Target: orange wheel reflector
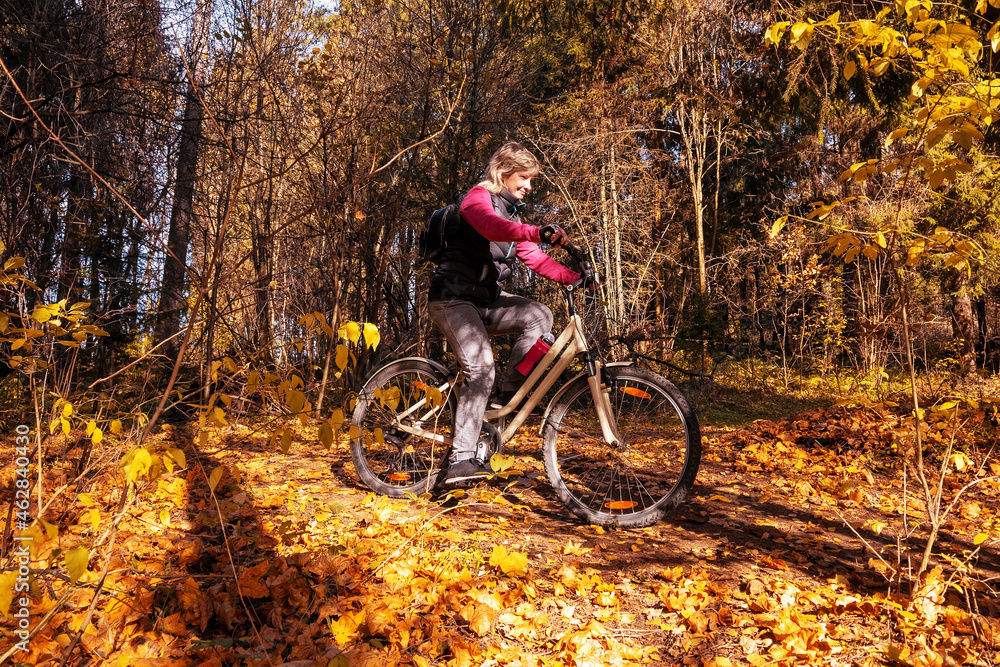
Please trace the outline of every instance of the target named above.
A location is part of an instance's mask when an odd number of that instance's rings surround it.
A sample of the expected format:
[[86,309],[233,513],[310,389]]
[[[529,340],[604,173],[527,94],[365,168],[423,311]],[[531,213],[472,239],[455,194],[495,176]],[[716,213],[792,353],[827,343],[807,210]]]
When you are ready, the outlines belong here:
[[604,504],[605,507],[609,509],[616,510],[630,509],[637,506],[639,503],[632,501],[612,501]]
[[409,481],[411,477],[408,473],[394,473],[387,476],[389,480],[396,481]]
[[429,387],[424,383],[420,381],[415,381],[413,384],[415,387],[421,390],[426,392],[427,391]]
[[651,394],[637,388],[631,387],[622,387],[621,391],[629,395],[641,398],[646,399],[652,398]]

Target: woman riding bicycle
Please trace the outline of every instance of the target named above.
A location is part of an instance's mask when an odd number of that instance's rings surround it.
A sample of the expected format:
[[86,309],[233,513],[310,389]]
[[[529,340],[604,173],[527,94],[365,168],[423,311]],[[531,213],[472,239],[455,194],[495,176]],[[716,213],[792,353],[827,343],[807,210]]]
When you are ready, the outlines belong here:
[[454,416],[452,453],[445,484],[455,484],[492,476],[492,470],[482,461],[475,460],[476,446],[495,377],[495,366],[489,336],[512,334],[517,336],[508,365],[498,384],[501,403],[517,390],[523,380],[515,368],[539,337],[550,331],[553,321],[552,311],[539,302],[503,291],[503,283],[511,274],[510,263],[516,257],[536,273],[562,284],[571,284],[581,276],[550,258],[536,245],[540,241],[556,245],[568,242],[568,234],[556,225],[536,226],[521,223],[517,214],[540,168],[539,160],[519,143],[509,142],[496,151],[489,160],[485,179],[468,192],[461,205],[462,222],[448,245],[431,279],[428,297],[429,315],[449,342],[465,375]]

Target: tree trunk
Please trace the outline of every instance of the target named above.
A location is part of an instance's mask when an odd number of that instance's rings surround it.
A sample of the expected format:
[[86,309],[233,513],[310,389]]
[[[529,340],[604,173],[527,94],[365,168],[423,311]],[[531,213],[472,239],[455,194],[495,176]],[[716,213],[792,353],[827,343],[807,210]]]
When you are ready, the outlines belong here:
[[968,293],[968,281],[965,273],[955,271],[955,277],[951,283],[954,287],[952,291],[952,304],[953,332],[955,341],[959,346],[960,351],[959,364],[960,371],[965,374],[975,373],[977,369],[976,348],[978,330],[973,312],[972,301]]
[[977,351],[980,353],[984,367],[987,362],[989,353],[988,346],[989,337],[987,299],[985,294],[980,296],[973,301],[975,309],[976,321],[978,329]]
[[705,110],[698,101],[689,106],[682,102],[678,105],[677,114],[678,125],[687,157],[687,173],[693,201],[695,247],[699,294],[704,294],[708,291],[705,246],[704,213],[704,177],[707,137],[706,125],[707,117]]
[[611,214],[614,238],[614,260],[615,276],[614,274],[616,299],[614,305],[614,319],[615,327],[624,327],[625,312],[624,301],[625,303],[622,269],[622,257],[621,224],[618,201],[617,182],[617,168],[615,150],[612,144],[610,151]]
[[[187,256],[192,219],[196,171],[201,141],[201,128],[204,112],[198,90],[205,78],[213,0],[197,0],[187,56],[187,63],[191,80],[188,85],[184,116],[182,121],[173,200],[167,244],[168,253],[165,259],[162,277],[160,302],[158,310],[159,318],[156,339],[159,343],[177,335],[185,308],[185,286]],[[164,349],[168,355],[176,354],[179,343],[175,337]]]

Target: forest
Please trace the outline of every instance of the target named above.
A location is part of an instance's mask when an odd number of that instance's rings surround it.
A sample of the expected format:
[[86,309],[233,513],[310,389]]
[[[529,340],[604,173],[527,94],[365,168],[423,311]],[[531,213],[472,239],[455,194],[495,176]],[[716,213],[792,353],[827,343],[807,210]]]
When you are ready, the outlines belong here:
[[[0,0],[0,656],[0,665],[273,666],[812,665],[994,666],[1000,659],[1000,381],[1000,0],[470,0],[140,0]],[[432,265],[420,260],[417,242],[433,211],[457,201],[483,177],[489,155],[507,140],[523,143],[543,164],[521,217],[530,224],[563,226],[601,276],[581,310],[603,360],[662,374],[683,390],[700,423],[701,464],[690,495],[659,522],[638,528],[583,523],[559,503],[542,459],[546,415],[519,431],[492,465],[508,484],[394,498],[372,493],[355,469],[350,444],[374,437],[351,420],[367,378],[391,359],[421,357],[456,366],[426,307]],[[561,288],[519,265],[505,288],[550,305],[559,331],[569,321]],[[501,367],[510,344],[499,336],[494,348]],[[548,255],[574,267],[566,251],[550,245]]]

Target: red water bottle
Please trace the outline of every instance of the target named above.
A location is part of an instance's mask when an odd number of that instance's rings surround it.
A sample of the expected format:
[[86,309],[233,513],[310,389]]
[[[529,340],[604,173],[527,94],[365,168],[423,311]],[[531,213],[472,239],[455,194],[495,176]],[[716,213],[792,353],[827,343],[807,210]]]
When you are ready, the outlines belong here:
[[555,340],[551,333],[545,333],[537,339],[533,346],[529,350],[521,362],[517,364],[516,369],[520,374],[526,377],[530,374],[537,364],[540,359],[548,352]]

